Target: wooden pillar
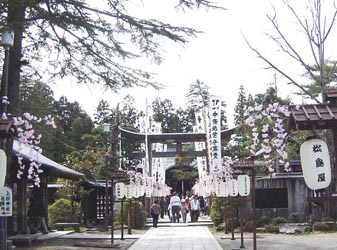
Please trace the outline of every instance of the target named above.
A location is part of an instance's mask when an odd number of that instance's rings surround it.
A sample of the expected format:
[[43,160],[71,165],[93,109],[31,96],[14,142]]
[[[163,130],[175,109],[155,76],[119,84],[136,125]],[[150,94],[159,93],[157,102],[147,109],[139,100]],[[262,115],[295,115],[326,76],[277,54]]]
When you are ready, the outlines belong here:
[[251,171],[252,171],[251,178],[251,200],[252,210],[253,234],[253,250],[257,250],[256,233],[256,209],[255,192],[255,173],[254,166]]
[[177,141],[176,146],[177,157],[180,157],[182,153],[182,143]]
[[240,212],[240,239],[241,237],[240,245],[240,249],[245,248],[244,243],[244,237],[243,233],[244,229],[243,221],[244,217],[243,212],[243,199],[240,197],[239,196],[239,200],[240,208],[239,206]]
[[224,207],[223,212],[224,210],[224,215],[223,219],[224,217],[225,229],[225,234],[228,234],[228,225],[227,210],[227,198],[224,198]]
[[17,179],[17,192],[16,196],[17,204],[17,221],[18,233],[21,234],[26,234],[28,233],[27,226],[27,222],[28,218],[27,217],[28,211],[27,202],[28,198],[27,193],[27,180],[24,178],[20,178],[22,179]]
[[121,240],[124,240],[124,197],[121,201]]
[[231,233],[232,235],[231,240],[235,240],[234,227],[234,197],[232,197],[230,198],[231,210]]
[[128,234],[131,235],[132,233],[132,200],[129,201],[128,217]]
[[[330,187],[331,187],[331,193],[336,193],[336,187],[337,173],[336,169],[337,161],[337,128],[334,127],[332,130],[333,134],[333,149],[334,151],[332,157],[333,160],[331,165],[332,169],[331,168],[332,179]],[[334,219],[336,219],[337,215],[335,207],[336,207],[336,203],[334,202],[329,202],[329,204],[327,204],[329,207],[332,214],[331,214]]]
[[111,244],[114,244],[114,181],[112,177],[111,179],[111,199],[110,203],[111,207]]
[[47,176],[42,174],[40,177],[41,179],[40,186],[42,194],[43,203],[43,216],[45,219],[45,221],[48,228],[48,189]]

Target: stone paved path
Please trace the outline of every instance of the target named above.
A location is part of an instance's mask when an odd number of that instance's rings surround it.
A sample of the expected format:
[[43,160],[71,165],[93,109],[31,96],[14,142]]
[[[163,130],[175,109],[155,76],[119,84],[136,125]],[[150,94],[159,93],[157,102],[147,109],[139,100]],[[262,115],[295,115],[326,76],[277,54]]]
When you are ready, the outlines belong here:
[[176,225],[178,226],[152,228],[148,231],[129,248],[131,250],[193,250],[197,249],[200,250],[221,250],[222,248],[219,244],[206,226],[186,226]]

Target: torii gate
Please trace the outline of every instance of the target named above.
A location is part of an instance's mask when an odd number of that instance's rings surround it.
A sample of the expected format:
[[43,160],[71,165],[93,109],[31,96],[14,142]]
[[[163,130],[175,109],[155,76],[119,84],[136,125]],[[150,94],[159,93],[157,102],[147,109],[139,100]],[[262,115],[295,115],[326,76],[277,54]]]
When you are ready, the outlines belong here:
[[[206,142],[207,138],[206,133],[172,133],[150,134],[146,135],[142,133],[133,132],[119,127],[120,135],[121,137],[134,141],[141,142],[145,143],[145,136],[147,136],[147,140],[149,145],[153,143],[176,143],[176,151],[164,152],[160,152],[152,151],[150,146],[148,148],[149,164],[149,168],[151,171],[152,158],[179,157],[200,157],[204,156],[208,158],[207,150],[199,151],[182,151],[182,143],[187,142]],[[221,142],[225,141],[229,141],[230,137],[234,132],[235,128],[230,129],[221,131]],[[145,152],[131,152],[129,156],[133,159],[145,158]],[[209,166],[206,168],[209,169]]]

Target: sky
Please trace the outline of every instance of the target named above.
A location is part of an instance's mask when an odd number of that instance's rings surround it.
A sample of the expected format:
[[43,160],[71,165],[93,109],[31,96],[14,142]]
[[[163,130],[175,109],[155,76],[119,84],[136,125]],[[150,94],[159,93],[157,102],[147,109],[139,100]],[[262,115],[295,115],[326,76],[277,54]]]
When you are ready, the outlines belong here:
[[[130,1],[130,13],[148,18],[157,18],[175,24],[189,26],[204,32],[196,38],[192,38],[189,43],[182,46],[171,43],[163,43],[164,57],[164,63],[158,66],[152,65],[145,60],[136,62],[135,66],[150,70],[156,74],[155,80],[165,85],[165,89],[159,92],[151,88],[142,88],[124,89],[118,94],[105,90],[99,86],[79,85],[69,80],[62,80],[51,86],[56,99],[63,95],[67,97],[69,101],[77,101],[88,114],[92,116],[100,100],[107,100],[111,108],[115,107],[128,93],[134,97],[139,110],[144,110],[147,98],[150,104],[157,97],[171,100],[175,108],[185,107],[186,100],[185,96],[190,85],[200,80],[206,83],[210,88],[210,93],[221,97],[227,106],[225,111],[228,117],[229,127],[233,126],[234,109],[236,104],[240,85],[244,87],[247,94],[264,93],[269,83],[275,82],[275,72],[271,70],[266,70],[266,66],[246,44],[244,37],[256,48],[271,58],[278,58],[275,62],[290,71],[299,70],[290,61],[281,54],[266,35],[272,29],[266,17],[272,10],[269,2],[275,2],[277,9],[277,16],[280,25],[295,44],[299,34],[295,27],[294,23],[279,5],[283,1],[251,0],[234,0],[220,1],[222,6],[229,10],[205,10],[181,12],[177,13],[172,7],[173,0],[144,0],[144,6],[135,1]],[[282,97],[292,96],[295,89],[286,83],[285,79],[277,78],[277,86]],[[299,50],[305,49],[298,41]],[[301,75],[302,71],[297,71],[296,75]],[[307,57],[310,61],[310,56],[304,53]]]

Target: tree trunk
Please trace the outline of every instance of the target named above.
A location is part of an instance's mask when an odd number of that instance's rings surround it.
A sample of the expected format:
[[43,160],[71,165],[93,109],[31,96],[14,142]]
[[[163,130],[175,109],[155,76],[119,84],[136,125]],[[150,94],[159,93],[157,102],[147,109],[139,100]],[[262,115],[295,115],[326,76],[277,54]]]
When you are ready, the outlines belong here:
[[8,2],[8,26],[14,29],[15,34],[14,41],[14,46],[10,50],[9,66],[8,83],[8,96],[10,104],[8,107],[8,112],[15,116],[17,115],[19,106],[19,98],[20,76],[21,69],[22,61],[21,63],[22,53],[22,42],[24,29],[25,19],[25,12],[26,8],[25,5],[25,1],[19,0],[12,0]]

